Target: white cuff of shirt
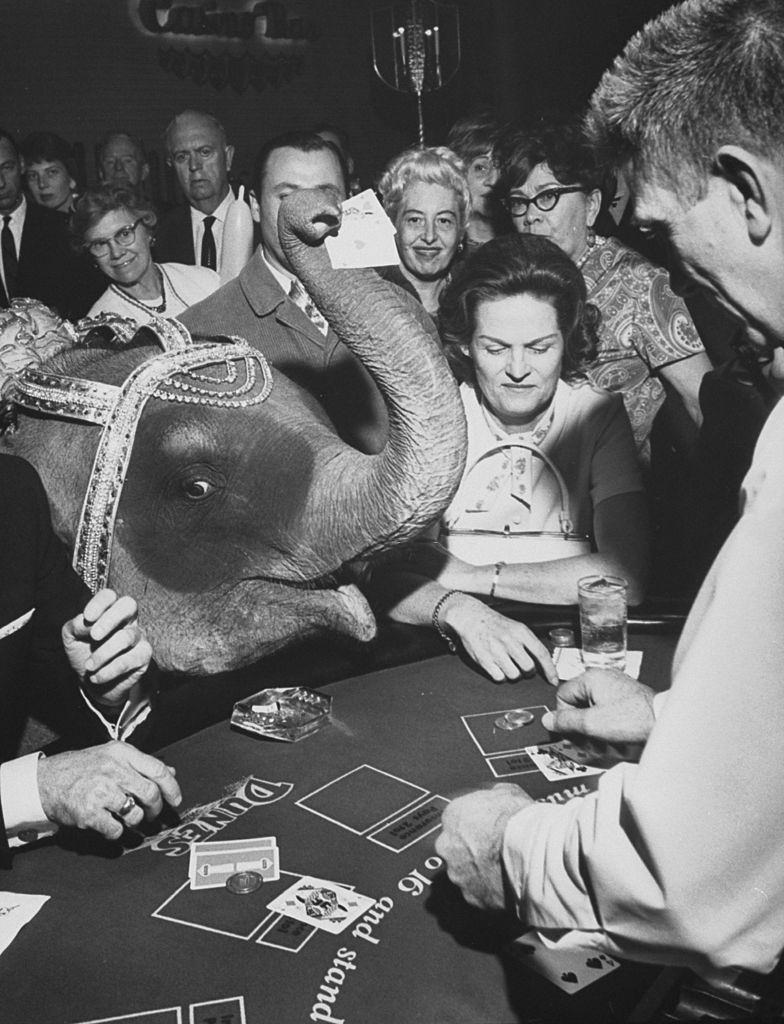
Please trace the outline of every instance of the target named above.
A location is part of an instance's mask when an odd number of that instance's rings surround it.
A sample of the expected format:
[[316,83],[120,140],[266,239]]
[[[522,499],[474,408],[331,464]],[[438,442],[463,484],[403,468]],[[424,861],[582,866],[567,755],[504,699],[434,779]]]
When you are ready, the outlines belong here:
[[667,701],[669,690],[654,693],[653,702],[653,709],[654,719],[658,719]]
[[41,804],[37,779],[38,760],[43,756],[40,752],[34,752],[0,765],[0,800],[2,804],[5,829],[10,846],[20,846],[55,832],[55,826],[48,820]]
[[119,715],[115,721],[106,718],[99,707],[92,703],[84,691],[80,690],[83,699],[88,707],[104,725],[110,738],[116,740],[126,740],[140,724],[145,721],[151,711],[150,700],[146,697],[142,698],[133,704],[129,699],[123,707]]

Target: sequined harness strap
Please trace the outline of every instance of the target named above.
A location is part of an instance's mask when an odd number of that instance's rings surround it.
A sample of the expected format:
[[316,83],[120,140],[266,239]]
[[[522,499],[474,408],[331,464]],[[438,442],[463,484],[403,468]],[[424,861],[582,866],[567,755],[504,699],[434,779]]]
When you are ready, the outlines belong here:
[[[243,408],[264,402],[272,388],[272,374],[265,358],[240,337],[194,345],[186,328],[178,322],[159,318],[143,329],[152,331],[164,350],[137,366],[120,387],[29,367],[14,376],[6,395],[17,405],[51,416],[75,419],[103,426],[88,485],[76,535],[73,565],[93,592],[105,586],[108,580],[114,525],[138,424],[147,401],[152,397],[165,401],[223,408]],[[96,321],[84,321],[78,326],[88,332],[96,328]],[[127,342],[115,323],[107,321],[106,325]]]
[[[115,519],[139,421],[146,402],[152,397],[168,401],[233,408],[242,408],[264,401],[271,390],[272,380],[268,365],[261,355],[240,339],[235,339],[233,346],[222,343],[200,344],[190,349],[153,356],[135,369],[124,383],[103,430],[96,454],[76,536],[73,566],[93,592],[107,584]],[[193,372],[201,368],[224,364],[226,373],[221,377]],[[238,373],[237,362],[243,365],[243,374]],[[257,385],[260,370],[261,382]]]

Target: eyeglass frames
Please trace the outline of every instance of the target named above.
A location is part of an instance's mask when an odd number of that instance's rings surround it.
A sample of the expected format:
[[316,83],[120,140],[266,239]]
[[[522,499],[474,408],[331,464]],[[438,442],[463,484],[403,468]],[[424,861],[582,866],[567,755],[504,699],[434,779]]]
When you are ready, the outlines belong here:
[[117,231],[110,238],[98,239],[85,243],[84,249],[90,252],[94,257],[99,258],[109,254],[112,241],[118,246],[122,248],[129,248],[135,241],[137,228],[144,218],[140,217],[132,224],[124,226]]
[[510,195],[504,200],[504,204],[512,217],[521,217],[525,215],[532,204],[542,212],[549,212],[556,207],[562,195],[577,192],[587,193],[589,189],[581,185],[574,185],[546,189],[530,199],[520,195]]

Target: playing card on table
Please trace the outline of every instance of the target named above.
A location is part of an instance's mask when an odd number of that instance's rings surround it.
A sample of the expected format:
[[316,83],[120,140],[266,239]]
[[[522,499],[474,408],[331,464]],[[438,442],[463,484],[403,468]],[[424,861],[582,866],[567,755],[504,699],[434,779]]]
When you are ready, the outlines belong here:
[[571,948],[565,949],[553,948],[545,944],[534,930],[521,936],[507,947],[507,952],[564,991],[570,993],[578,992],[602,977],[616,970],[621,965],[618,961],[606,954],[585,948]]
[[585,777],[589,775],[600,774],[605,768],[589,764],[580,759],[583,752],[567,740],[561,740],[556,742],[525,747],[525,752],[547,780],[555,782],[568,779]]
[[[581,649],[572,647],[555,647],[552,657],[560,680],[565,681],[583,674],[586,668],[583,662]],[[624,672],[635,680],[639,678],[643,653],[639,651],[627,651]]]
[[338,269],[398,265],[399,258],[394,239],[395,229],[372,190],[368,189],[358,195],[350,198],[342,204],[342,222],[337,236],[328,236],[325,243],[333,268]]
[[198,890],[223,887],[230,876],[241,871],[253,871],[259,873],[266,882],[279,880],[279,853],[275,837],[261,837],[253,839],[196,843],[191,845],[189,868],[190,890]]
[[375,904],[375,900],[352,891],[329,881],[309,876],[304,877],[266,905],[268,909],[334,934],[341,932]]

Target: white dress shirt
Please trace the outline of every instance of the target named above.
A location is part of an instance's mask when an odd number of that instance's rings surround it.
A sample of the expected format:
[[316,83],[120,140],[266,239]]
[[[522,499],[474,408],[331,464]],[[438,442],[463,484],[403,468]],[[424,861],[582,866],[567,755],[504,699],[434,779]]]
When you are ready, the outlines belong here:
[[720,552],[693,606],[675,655],[671,688],[638,764],[621,764],[603,774],[596,792],[563,805],[536,803],[511,817],[504,836],[503,861],[521,919],[561,945],[593,946],[626,958],[688,966],[705,975],[732,967],[770,972],[784,947],[784,790],[780,779],[784,750],[784,404],[777,405],[764,428],[742,490],[743,515]]
[[[20,204],[11,212],[8,224],[15,242],[17,259],[19,258],[23,231],[27,207],[27,200],[23,194]],[[6,286],[4,266],[2,258],[0,255],[0,277],[2,281],[4,291],[8,296],[8,289]],[[0,215],[0,231],[4,226],[4,217],[6,214]],[[9,295],[9,300],[13,297]]]
[[[223,233],[229,208],[234,203],[234,196],[230,188],[227,195],[211,215],[216,218],[211,226],[216,250],[216,271],[220,272],[223,246]],[[196,264],[200,266],[202,241],[204,234],[204,220],[207,215],[191,206],[190,211]]]

